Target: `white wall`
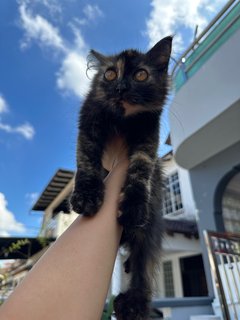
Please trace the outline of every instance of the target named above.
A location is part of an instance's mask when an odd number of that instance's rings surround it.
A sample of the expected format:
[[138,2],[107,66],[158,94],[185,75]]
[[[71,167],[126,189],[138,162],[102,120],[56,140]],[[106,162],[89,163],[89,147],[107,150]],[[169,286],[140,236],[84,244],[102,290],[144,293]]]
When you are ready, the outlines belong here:
[[[163,242],[163,250],[161,254],[160,261],[161,261],[158,275],[156,280],[155,289],[154,288],[155,293],[154,297],[157,298],[164,297],[165,294],[164,289],[164,284],[161,264],[165,261],[171,260],[173,264],[174,285],[176,297],[183,297],[183,296],[180,267],[179,262],[179,258],[181,258],[201,254],[201,250],[199,240],[194,238],[189,239],[180,234],[176,234],[172,237],[165,235]],[[111,288],[110,292],[108,296],[113,295],[117,296],[120,291],[125,291],[128,287],[130,275],[126,274],[123,267],[123,263],[126,261],[128,254],[124,249],[120,249],[115,263],[111,284]]]
[[190,170],[190,176],[195,200],[199,216],[198,226],[199,230],[200,241],[202,249],[209,292],[209,295],[214,295],[212,284],[212,280],[210,272],[210,268],[205,241],[202,230],[221,231],[217,229],[217,217],[219,220],[219,214],[215,212],[214,202],[216,189],[222,178],[234,168],[240,165],[240,142],[222,152],[209,159],[209,160]]
[[118,253],[117,258],[115,262],[112,278],[111,285],[111,295],[117,296],[120,292],[121,291],[126,291],[129,283],[130,275],[126,274],[124,270],[123,264],[127,259],[128,256],[127,251],[121,248]]
[[62,212],[60,212],[56,217],[56,234],[55,232],[56,237],[59,237],[73,222],[79,215],[74,212],[68,213],[70,214],[65,214]]
[[176,233],[172,236],[170,236],[166,234],[164,235],[163,240],[162,247],[163,251],[163,255],[168,254],[174,252],[182,252],[180,253],[189,252],[201,252],[201,248],[199,239],[191,238],[190,239],[181,234],[176,234]]
[[[171,138],[174,151],[178,164],[186,168],[191,168],[209,158],[215,154],[239,141],[240,133],[240,128],[239,124],[240,118],[240,110],[239,105],[234,107],[240,99],[240,65],[239,61],[240,53],[240,30],[238,29],[212,56],[181,88],[177,93],[170,108],[170,118]],[[221,115],[232,106],[232,109],[227,116],[221,117]]]

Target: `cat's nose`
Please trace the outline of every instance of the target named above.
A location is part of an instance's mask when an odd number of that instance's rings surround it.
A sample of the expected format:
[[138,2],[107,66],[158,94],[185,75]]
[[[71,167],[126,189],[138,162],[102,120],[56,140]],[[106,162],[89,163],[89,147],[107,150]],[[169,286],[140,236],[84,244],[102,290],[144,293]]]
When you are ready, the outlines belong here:
[[123,82],[119,82],[116,87],[116,90],[119,94],[122,93],[128,89],[128,87],[127,83]]

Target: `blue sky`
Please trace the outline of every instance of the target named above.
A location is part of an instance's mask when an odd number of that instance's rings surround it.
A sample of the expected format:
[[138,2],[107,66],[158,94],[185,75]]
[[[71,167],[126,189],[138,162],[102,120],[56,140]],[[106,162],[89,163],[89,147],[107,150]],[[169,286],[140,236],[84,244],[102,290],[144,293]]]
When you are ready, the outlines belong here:
[[[199,24],[199,33],[222,7],[227,2],[222,0],[134,0],[113,1],[101,0],[97,1],[77,0],[0,0],[0,169],[0,236],[37,236],[42,214],[30,212],[31,206],[58,168],[75,169],[75,144],[77,133],[77,116],[79,108],[89,85],[89,81],[85,74],[87,54],[90,48],[106,53],[114,53],[127,48],[137,48],[144,51],[163,37],[175,33],[173,55],[176,59],[192,41],[195,26]],[[167,118],[165,115],[162,126],[164,136],[168,133]]]

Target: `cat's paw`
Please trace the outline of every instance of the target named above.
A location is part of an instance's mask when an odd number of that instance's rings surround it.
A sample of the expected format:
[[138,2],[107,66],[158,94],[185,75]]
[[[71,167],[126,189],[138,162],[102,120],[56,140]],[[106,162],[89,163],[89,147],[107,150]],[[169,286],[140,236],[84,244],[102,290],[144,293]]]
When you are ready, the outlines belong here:
[[72,210],[77,213],[86,216],[93,216],[98,211],[102,204],[104,195],[104,185],[101,179],[92,179],[90,180],[89,180],[87,185],[79,183],[79,185],[75,187],[70,199],[70,205]]
[[141,290],[135,290],[131,289],[125,293],[122,293],[117,296],[114,301],[114,309],[116,316],[117,320],[147,320],[149,317],[149,302],[147,298],[141,292]]
[[124,193],[121,198],[119,205],[118,214],[118,222],[123,226],[126,231],[132,231],[135,229],[144,229],[147,227],[149,220],[149,206],[146,194],[138,194],[134,188],[129,187]]

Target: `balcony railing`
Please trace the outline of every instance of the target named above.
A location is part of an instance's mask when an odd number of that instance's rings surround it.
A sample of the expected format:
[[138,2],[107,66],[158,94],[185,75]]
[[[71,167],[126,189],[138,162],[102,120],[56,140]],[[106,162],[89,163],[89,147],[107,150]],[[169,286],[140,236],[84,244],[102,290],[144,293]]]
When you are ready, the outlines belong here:
[[172,71],[172,75],[174,83],[175,89],[177,91],[183,86],[185,82],[197,72],[201,67],[218,49],[223,44],[229,39],[234,32],[240,28],[240,4],[239,0],[230,0],[219,13],[204,30],[195,40],[185,52],[181,55]]

